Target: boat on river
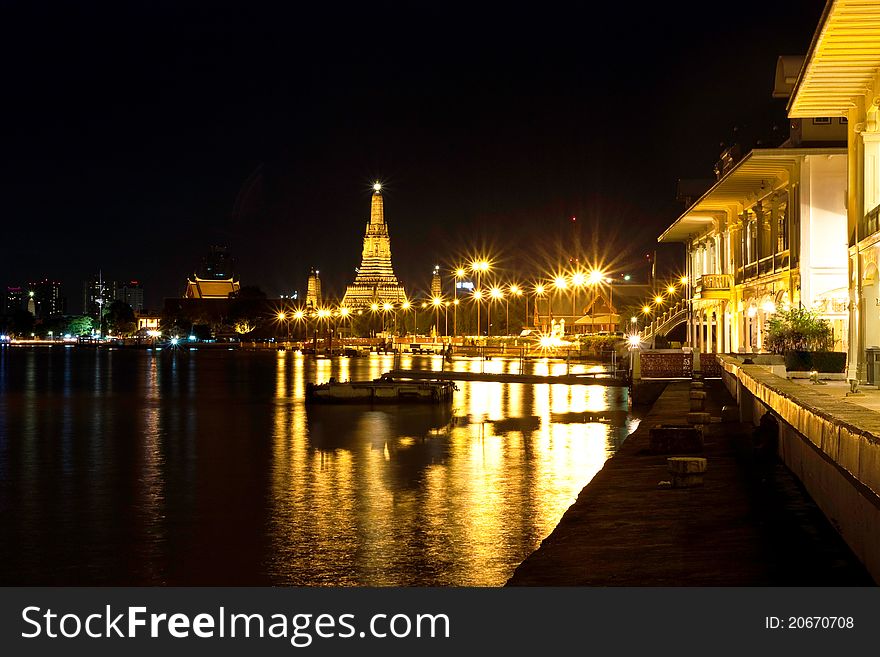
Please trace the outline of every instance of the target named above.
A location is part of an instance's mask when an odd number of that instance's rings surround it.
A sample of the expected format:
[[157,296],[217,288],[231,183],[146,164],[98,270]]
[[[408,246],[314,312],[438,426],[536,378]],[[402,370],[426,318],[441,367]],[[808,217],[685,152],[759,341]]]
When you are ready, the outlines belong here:
[[328,382],[320,384],[308,383],[306,389],[306,401],[316,403],[429,403],[438,404],[452,402],[453,394],[458,388],[452,381],[404,380],[396,379],[386,374],[379,378],[371,381],[360,381],[338,382],[331,378]]

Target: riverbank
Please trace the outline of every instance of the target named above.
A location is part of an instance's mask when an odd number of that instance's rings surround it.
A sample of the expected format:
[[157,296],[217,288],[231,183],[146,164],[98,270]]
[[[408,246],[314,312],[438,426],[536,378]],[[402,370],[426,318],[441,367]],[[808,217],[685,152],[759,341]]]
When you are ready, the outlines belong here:
[[[649,427],[665,423],[681,423],[689,409],[689,383],[671,382],[638,427],[581,493],[551,534],[516,570],[506,585],[553,586],[871,586],[874,582],[787,467],[778,462],[763,470],[754,457],[752,425],[714,422],[706,426],[704,452],[708,465],[702,488],[662,489],[656,484],[669,478],[665,456],[648,453]],[[720,418],[722,405],[736,404],[719,380],[708,381],[706,409],[714,419]]]

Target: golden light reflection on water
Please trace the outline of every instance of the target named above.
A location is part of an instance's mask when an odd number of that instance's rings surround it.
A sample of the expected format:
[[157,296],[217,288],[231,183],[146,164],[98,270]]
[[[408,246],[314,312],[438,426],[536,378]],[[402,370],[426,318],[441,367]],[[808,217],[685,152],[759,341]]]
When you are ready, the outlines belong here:
[[[307,359],[280,356],[276,362],[269,537],[267,567],[271,580],[279,584],[376,585],[500,585],[553,528],[576,497],[634,425],[628,421],[625,390],[595,386],[533,385],[459,381],[452,409],[422,406],[352,407],[307,407],[302,400],[306,381],[375,378],[394,366],[393,356],[373,355],[362,359]],[[480,361],[458,361],[454,367],[475,371],[511,371],[510,360]]]

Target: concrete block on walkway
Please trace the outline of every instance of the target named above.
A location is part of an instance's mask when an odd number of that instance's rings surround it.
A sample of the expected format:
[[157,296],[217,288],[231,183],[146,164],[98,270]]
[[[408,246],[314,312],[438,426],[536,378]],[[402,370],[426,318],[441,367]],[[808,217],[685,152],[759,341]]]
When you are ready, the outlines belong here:
[[699,457],[672,457],[667,459],[668,468],[672,476],[672,488],[690,488],[704,485],[703,476],[707,468],[707,459]]
[[707,398],[707,393],[701,390],[694,390],[692,389],[689,394],[690,400],[699,399],[703,400]]
[[689,412],[687,415],[687,420],[689,424],[697,425],[708,424],[712,421],[709,413],[703,412]]
[[670,472],[674,474],[693,474],[704,473],[707,468],[707,459],[703,457],[669,457],[667,460],[667,465]]
[[702,431],[699,427],[683,425],[660,425],[651,428],[649,432],[649,451],[656,454],[671,453],[694,453],[701,452],[703,448],[703,438]]

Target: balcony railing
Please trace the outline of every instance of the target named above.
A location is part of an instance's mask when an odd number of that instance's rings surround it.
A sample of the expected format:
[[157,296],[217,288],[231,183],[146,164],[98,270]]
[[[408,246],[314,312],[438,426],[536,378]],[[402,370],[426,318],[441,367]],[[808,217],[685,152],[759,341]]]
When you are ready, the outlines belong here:
[[712,290],[729,290],[732,284],[732,276],[728,274],[705,274],[697,279],[695,286],[697,292]]
[[859,239],[863,239],[872,235],[880,230],[880,205],[879,205],[868,212],[865,216],[859,232]]
[[784,251],[776,254],[775,259],[775,271],[779,272],[788,268],[790,259],[789,256],[789,249]]

